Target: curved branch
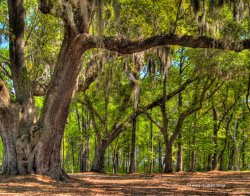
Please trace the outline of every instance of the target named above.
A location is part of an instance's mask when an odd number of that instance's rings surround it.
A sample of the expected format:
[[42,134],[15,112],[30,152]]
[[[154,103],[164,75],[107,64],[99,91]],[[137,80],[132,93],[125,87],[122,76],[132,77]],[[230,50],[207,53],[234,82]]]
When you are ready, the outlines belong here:
[[177,45],[185,47],[196,48],[211,48],[223,50],[230,50],[239,52],[245,49],[250,49],[250,39],[243,40],[238,42],[231,42],[227,40],[223,39],[214,39],[209,37],[203,36],[198,37],[189,35],[180,35],[170,34],[154,36],[149,38],[143,39],[137,41],[133,41],[126,38],[120,38],[115,36],[105,37],[101,38],[87,34],[83,34],[81,35],[84,46],[85,45],[91,48],[102,48],[118,52],[122,54],[129,54],[144,51],[153,47],[164,45]]

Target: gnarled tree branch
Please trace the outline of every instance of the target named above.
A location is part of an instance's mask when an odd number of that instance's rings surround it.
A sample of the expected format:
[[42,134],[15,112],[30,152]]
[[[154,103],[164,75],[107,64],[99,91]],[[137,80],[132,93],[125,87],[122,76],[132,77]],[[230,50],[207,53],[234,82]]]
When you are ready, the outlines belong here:
[[91,48],[102,48],[118,52],[121,54],[129,54],[144,51],[153,47],[164,45],[177,45],[185,47],[196,48],[211,48],[223,50],[230,50],[239,52],[245,49],[250,49],[250,39],[248,39],[236,42],[237,41],[229,41],[225,39],[216,39],[204,36],[198,36],[200,37],[188,35],[177,35],[173,34],[159,35],[148,38],[135,41],[130,40],[126,38],[120,38],[115,36],[105,37],[104,35],[103,39],[98,37],[86,34],[82,34],[83,44],[87,45]]

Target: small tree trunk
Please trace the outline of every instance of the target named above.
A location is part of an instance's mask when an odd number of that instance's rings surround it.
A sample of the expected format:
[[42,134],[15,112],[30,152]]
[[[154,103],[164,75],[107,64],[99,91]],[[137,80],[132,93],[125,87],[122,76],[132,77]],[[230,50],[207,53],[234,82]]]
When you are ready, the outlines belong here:
[[224,154],[226,150],[228,142],[228,136],[229,138],[228,134],[230,123],[233,116],[233,112],[230,116],[229,120],[227,121],[226,128],[226,132],[225,136],[226,136],[224,140],[223,147],[223,148],[220,155],[220,171],[223,171],[223,167],[224,163],[223,164],[224,160]]
[[75,163],[74,150],[74,144],[72,140],[71,143],[71,150],[72,164],[72,173],[74,173]]
[[183,162],[182,157],[182,140],[181,142],[182,138],[182,135],[181,132],[178,136],[178,145],[177,160],[177,169],[176,167],[177,172],[181,172],[183,170],[182,167],[182,160]]
[[207,171],[210,171],[211,169],[211,158],[212,160],[211,155],[209,152],[207,162]]
[[[182,157],[182,135],[181,130],[178,136],[178,144],[177,161],[177,166],[176,168],[177,172],[181,172],[183,170],[182,167],[183,162]],[[183,54],[184,50],[182,47],[181,52],[181,53],[179,65],[179,74],[181,78],[180,83],[181,86],[182,78],[184,62],[184,56]],[[181,110],[183,105],[183,99],[181,91],[178,96],[178,113],[181,114]]]
[[190,171],[191,169],[191,152],[190,147],[191,149],[191,142],[189,137],[188,140],[188,147],[189,145],[188,150],[187,163],[187,170]]
[[115,175],[118,171],[119,161],[119,156],[118,152],[114,151],[113,158],[113,172]]
[[212,165],[212,170],[218,170],[218,144],[217,131],[214,135],[214,140],[213,138],[214,146],[215,150],[214,151]]
[[149,169],[149,173],[153,173],[153,168],[154,166],[153,161],[154,163],[153,159],[154,160],[153,152],[154,154],[153,149],[153,124],[151,120],[150,122],[150,149],[151,153],[150,162]]
[[195,165],[196,167],[195,153],[196,155],[195,151],[196,137],[196,129],[197,131],[196,122],[196,114],[195,112],[195,117],[194,130],[192,140],[192,144],[191,159],[191,167],[190,171],[195,172],[196,168]]
[[196,169],[195,168],[196,163],[195,158],[195,153],[194,148],[191,153],[191,170],[189,171],[195,172]]
[[130,162],[129,173],[134,173],[136,170],[136,161],[135,156],[136,158],[136,151],[135,153],[136,147],[136,118],[134,118],[133,121],[132,134],[131,147]]
[[213,118],[214,124],[213,137],[214,151],[212,161],[212,170],[218,170],[218,134],[219,128],[217,124],[217,120],[218,120],[217,116],[217,112],[214,106],[214,104],[212,108],[213,110]]
[[81,147],[80,156],[80,172],[87,172],[89,169],[89,141],[87,141],[85,145],[83,145],[82,149]]
[[203,159],[203,171],[206,171],[206,154],[204,152]]
[[162,158],[162,148],[161,143],[159,137],[158,139],[158,172],[162,172],[163,171]]
[[221,151],[220,157],[219,161],[220,159],[220,166],[219,170],[222,171],[223,171],[223,160],[224,156],[222,155],[224,155],[224,151]]
[[245,170],[246,168],[245,154],[245,152],[243,152],[242,157],[242,169]]

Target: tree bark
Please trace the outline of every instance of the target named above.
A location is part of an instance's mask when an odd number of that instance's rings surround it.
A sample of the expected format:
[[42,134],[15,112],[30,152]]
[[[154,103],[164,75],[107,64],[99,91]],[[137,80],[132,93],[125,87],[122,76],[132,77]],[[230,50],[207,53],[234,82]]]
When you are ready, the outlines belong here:
[[213,116],[214,124],[213,137],[214,151],[212,161],[212,170],[218,170],[218,133],[217,118],[217,113],[215,108],[213,105]]
[[134,118],[133,121],[132,132],[131,147],[130,162],[129,173],[134,173],[136,170],[136,157],[135,159],[136,155],[136,118]]
[[103,172],[104,172],[104,167],[105,155],[106,147],[102,142],[98,142],[97,146],[96,147],[94,161],[91,171],[100,173]]
[[170,144],[166,146],[165,162],[165,166],[164,173],[171,173],[173,172],[172,161],[173,163],[172,156],[172,145]]
[[[181,130],[178,136],[178,143],[177,160],[177,165],[176,170],[177,172],[181,172],[183,170],[182,167],[183,162],[182,157],[182,132]],[[181,87],[182,79],[184,63],[184,53],[183,55],[184,50],[183,47],[180,51],[180,56],[181,54],[180,58],[179,67],[179,75],[181,79],[180,80],[180,85]],[[178,96],[178,113],[181,114],[182,104],[183,106],[183,99],[181,91]]]
[[23,0],[8,0],[9,22],[10,29],[9,36],[9,45],[10,59],[11,77],[13,84],[16,98],[15,102],[11,101],[8,91],[3,81],[0,78],[0,133],[3,141],[4,149],[3,172],[5,174],[23,174],[30,173],[33,171],[31,158],[32,160],[34,158],[33,154],[34,150],[33,149],[35,142],[33,137],[31,137],[33,133],[33,125],[35,121],[35,114],[33,97],[25,67],[24,46],[24,22],[25,12],[23,4]]
[[151,120],[150,123],[150,148],[151,154],[149,168],[149,173],[153,173],[154,165],[154,159],[153,152],[154,154],[153,139],[153,124]]
[[44,105],[43,112],[41,118],[39,122],[42,128],[42,134],[40,138],[36,147],[38,149],[36,155],[35,163],[37,164],[37,173],[44,174],[48,175],[56,179],[60,179],[64,177],[64,173],[61,168],[60,161],[60,153],[61,143],[67,118],[69,111],[69,106],[77,84],[77,78],[79,74],[81,66],[80,60],[83,50],[81,46],[79,46],[78,39],[72,35],[69,35],[68,32],[65,32],[65,36],[54,72],[47,94]]
[[207,166],[206,170],[209,171],[212,169],[211,164],[211,163],[212,156],[209,152],[207,162]]
[[182,163],[183,165],[182,160],[182,140],[181,142],[182,138],[182,133],[179,133],[178,138],[178,145],[177,160],[177,166],[176,170],[177,172],[181,172],[183,170],[182,167]]
[[190,171],[195,172],[196,168],[196,155],[195,148],[196,142],[197,126],[196,121],[197,123],[197,113],[195,113],[194,116],[194,127],[192,139],[192,144],[191,159],[191,166]]
[[[41,118],[37,124],[31,125],[29,129],[21,132],[16,128],[20,128],[20,119],[13,119],[16,115],[11,114],[19,114],[20,107],[12,104],[8,109],[8,115],[12,116],[12,118],[6,118],[6,111],[1,118],[1,127],[2,137],[4,141],[6,153],[4,163],[4,172],[8,174],[18,174],[35,173],[47,175],[59,180],[64,178],[66,176],[61,167],[60,156],[61,143],[66,122],[69,110],[69,106],[77,80],[77,77],[80,70],[80,62],[81,52],[77,46],[76,40],[69,39],[66,35],[62,47],[56,67],[55,74],[52,80],[45,102],[45,107]],[[4,121],[5,119],[12,120],[6,124]],[[76,50],[72,50],[72,48],[76,48]]]
[[119,165],[119,155],[117,151],[115,150],[114,149],[113,158],[113,172],[115,175],[118,171]]
[[234,143],[231,148],[231,150],[229,147],[229,151],[230,155],[229,153],[229,159],[228,170],[233,170],[234,168],[234,164],[235,152],[235,148]]
[[191,169],[190,170],[191,172],[195,172],[196,168],[195,166],[196,166],[195,154],[196,154],[194,149],[192,149],[191,156]]
[[72,164],[72,173],[74,173],[75,163],[74,150],[74,143],[75,142],[71,141],[71,150]]
[[64,39],[55,68],[53,77],[50,82],[42,114],[40,119],[36,120],[33,95],[25,66],[24,57],[24,19],[25,13],[23,4],[23,0],[8,0],[10,31],[10,46],[11,74],[14,86],[16,98],[15,102],[11,102],[9,96],[7,89],[1,79],[0,84],[1,84],[0,101],[0,133],[2,137],[4,146],[4,160],[3,173],[8,174],[23,174],[34,173],[47,175],[55,179],[62,179],[66,176],[61,167],[60,156],[61,143],[66,122],[69,111],[70,102],[75,90],[80,69],[80,59],[83,52],[89,48],[82,45],[80,37],[73,33],[72,29],[65,23],[65,34]]
[[225,136],[226,136],[224,140],[223,147],[223,149],[222,150],[219,159],[220,157],[220,171],[223,171],[223,167],[224,153],[225,153],[228,142],[228,138],[229,136],[228,134],[229,130],[230,126],[229,128],[232,119],[233,117],[233,113],[232,113],[229,118],[226,125],[226,132]]
[[82,147],[80,153],[80,172],[87,172],[89,169],[89,139]]
[[158,136],[158,171],[160,174],[163,170],[162,159],[162,149],[161,142]]

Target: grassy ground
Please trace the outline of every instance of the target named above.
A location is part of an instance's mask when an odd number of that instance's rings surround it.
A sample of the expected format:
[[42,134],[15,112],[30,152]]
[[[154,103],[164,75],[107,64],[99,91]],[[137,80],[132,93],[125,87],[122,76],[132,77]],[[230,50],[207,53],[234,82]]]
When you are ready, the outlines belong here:
[[145,175],[141,174],[125,175],[113,175],[89,173],[85,173],[69,174],[72,179],[61,182],[54,181],[45,176],[34,175],[11,177],[0,176],[0,195],[10,194],[17,195],[66,195],[250,195],[250,172],[211,172],[201,173],[197,172],[195,173],[158,174],[151,174]]

